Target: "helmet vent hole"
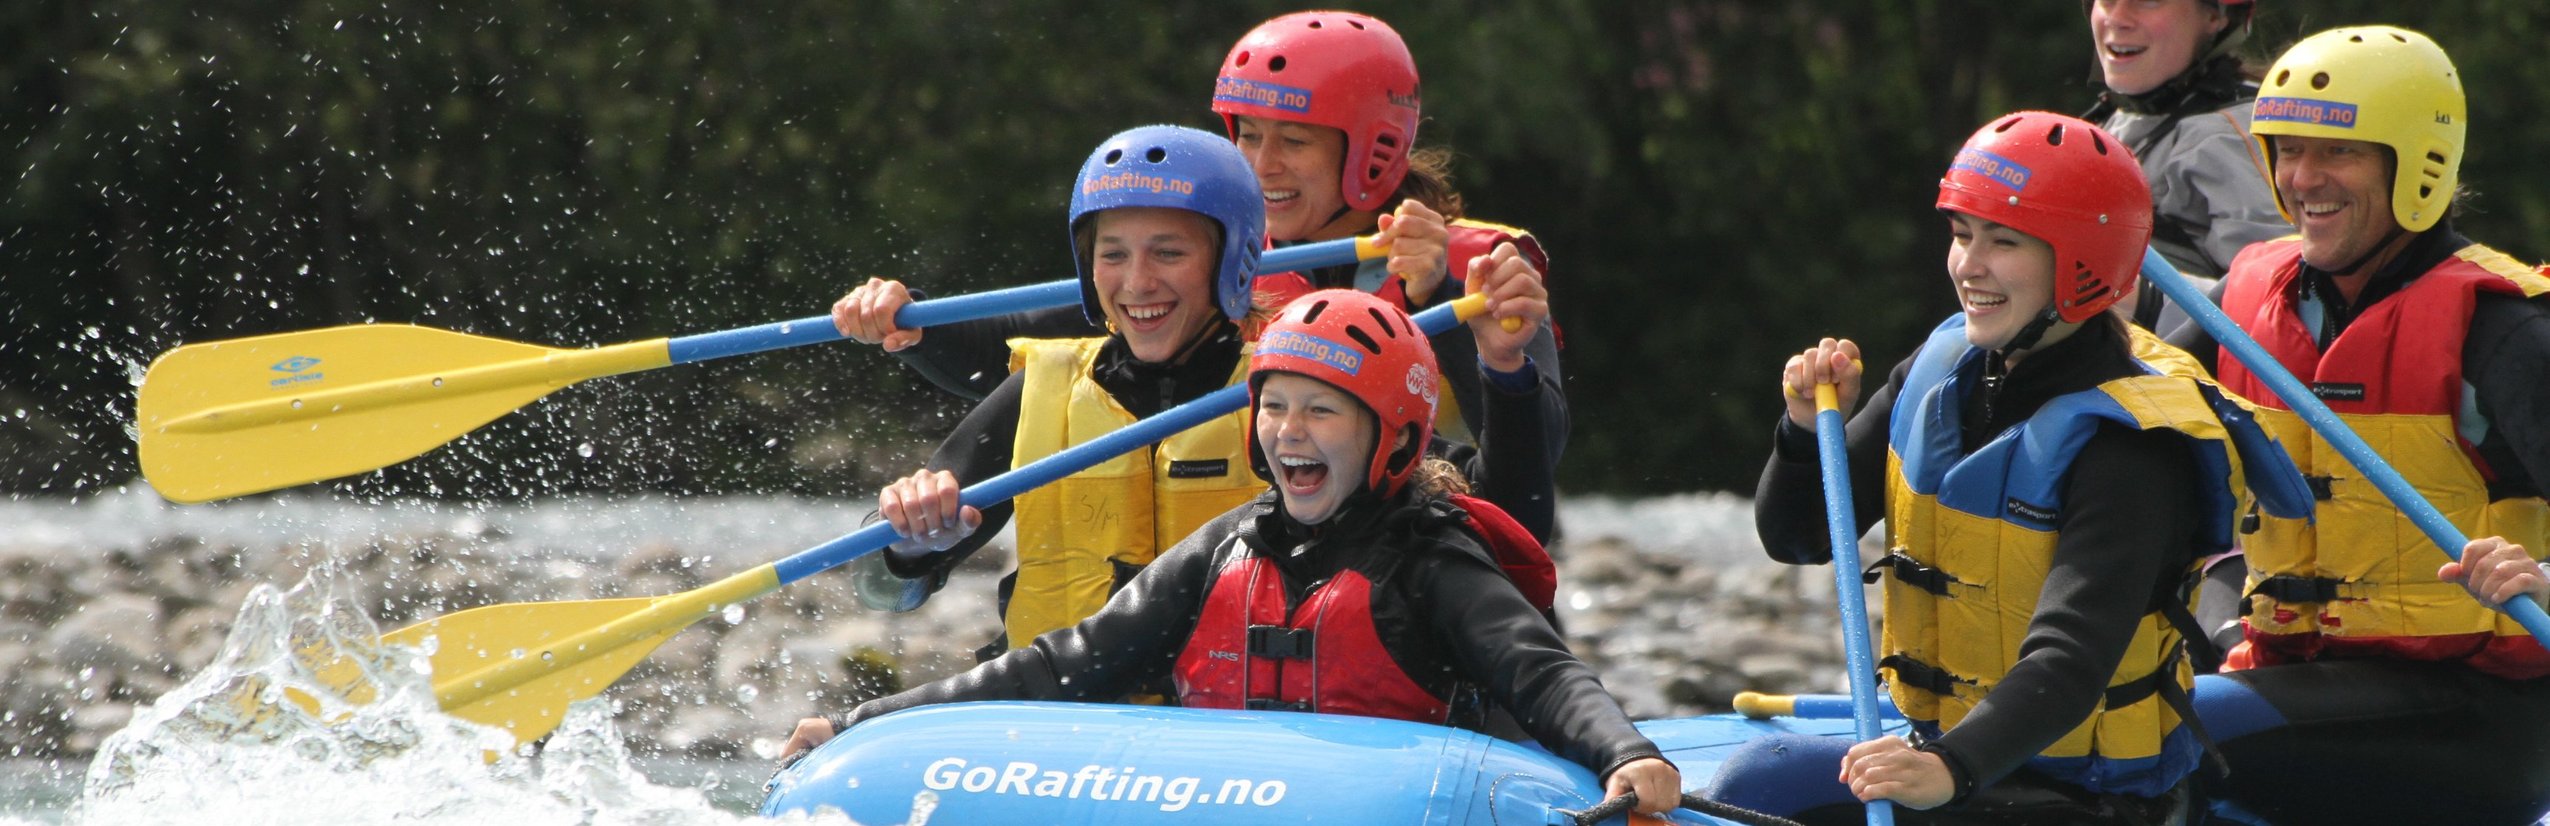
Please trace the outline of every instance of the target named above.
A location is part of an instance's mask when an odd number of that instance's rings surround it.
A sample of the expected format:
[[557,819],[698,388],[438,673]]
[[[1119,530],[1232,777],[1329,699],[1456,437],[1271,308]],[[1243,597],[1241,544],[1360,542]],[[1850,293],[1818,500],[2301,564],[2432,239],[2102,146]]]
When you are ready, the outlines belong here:
[[1243,67],[1248,65],[1252,56],[1250,52],[1242,51],[1235,56],[1233,63],[1234,67]]
[[2101,155],[2108,155],[2108,150],[2103,140],[2096,133],[2092,134],[2093,145],[2096,152]]
[[1322,315],[1329,305],[1328,301],[1323,300],[1314,303],[1305,314],[1302,320],[1302,324],[1309,324],[1314,322]]
[[2360,34],[2349,37],[2349,41],[2355,43],[2361,43],[2365,41]]
[[1347,335],[1365,348],[1370,354],[1379,355],[1382,351],[1381,344],[1359,326],[1352,326],[1347,328]]
[[1308,23],[1306,27],[1313,29],[1319,29],[1323,28],[1323,23],[1315,20]]
[[1147,162],[1155,164],[1165,161],[1167,157],[1167,153],[1165,149],[1161,147],[1152,147],[1146,152],[1144,157]]
[[1120,149],[1115,149],[1108,152],[1104,157],[1103,163],[1110,166],[1114,165],[1122,159],[1124,152]]
[[1394,148],[1398,146],[1398,140],[1396,136],[1388,134],[1379,134],[1374,137],[1374,141],[1379,145]]
[[2326,89],[2330,81],[2330,77],[2325,71],[2314,75],[2311,79],[2311,87],[2315,90],[2322,90]]
[[2289,82],[2290,70],[2278,71],[2274,83],[2279,86],[2285,85]]
[[1388,318],[1374,308],[1367,308],[1368,314],[1373,318],[1385,335],[1395,339],[1399,334],[1392,329]]
[[1368,181],[1377,181],[1382,177],[1383,170],[1380,165],[1370,165],[1367,170],[1367,177]]
[[2063,144],[2065,135],[2064,126],[2058,123],[2049,128],[2046,139],[2050,145],[2059,146]]
[[1279,55],[1270,59],[1267,65],[1269,72],[1283,72],[1286,66],[1286,60],[1283,56]]
[[2440,152],[2431,151],[2426,154],[2427,160],[2432,164],[2439,166],[2444,165],[2448,163],[2448,159]]
[[2404,44],[2410,42],[2397,33],[2391,33],[2390,36],[2396,41]]
[[2012,117],[2004,120],[1994,127],[1994,132],[1998,133],[2005,132],[2018,124],[2020,118]]
[[1352,28],[1359,30],[1365,29],[1364,25],[1359,21],[1349,20],[1348,23]]

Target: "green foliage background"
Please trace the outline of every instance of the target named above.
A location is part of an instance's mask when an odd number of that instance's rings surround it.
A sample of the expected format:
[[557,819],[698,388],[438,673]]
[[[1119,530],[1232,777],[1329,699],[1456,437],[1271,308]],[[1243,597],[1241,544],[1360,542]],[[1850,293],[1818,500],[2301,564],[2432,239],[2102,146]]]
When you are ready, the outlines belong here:
[[[404,321],[559,346],[604,343],[810,316],[867,275],[893,276],[946,293],[1069,276],[1061,212],[1078,159],[1108,133],[1151,121],[1219,128],[1207,107],[1211,77],[1229,43],[1288,3],[854,2],[166,2],[25,0],[0,6],[0,149],[9,164],[0,216],[0,490],[82,493],[134,480],[131,391],[150,358],[176,344],[364,321]],[[1940,285],[1944,235],[1930,207],[1938,172],[1962,137],[1990,116],[2022,107],[2079,112],[2092,101],[2087,31],[2077,3],[2054,0],[1826,0],[1539,0],[1496,4],[1412,2],[1373,8],[1406,34],[1426,79],[1425,141],[1459,149],[1456,173],[1478,216],[1531,228],[1549,245],[1576,427],[1562,482],[1572,492],[1749,489],[1774,411],[1773,369],[1821,334],[1852,336],[1889,364],[1953,305]],[[337,485],[360,494],[508,498],[575,490],[855,494],[918,462],[963,408],[872,350],[844,344],[580,384],[424,459]],[[2267,56],[2304,33],[2351,22],[2393,22],[2429,32],[2453,52],[2471,93],[2475,140],[2464,175],[2485,194],[2465,231],[2526,259],[2543,256],[2550,125],[2541,116],[2550,73],[2535,56],[2550,19],[2532,0],[2477,0],[2410,7],[2380,0],[2268,0],[2252,50]]]

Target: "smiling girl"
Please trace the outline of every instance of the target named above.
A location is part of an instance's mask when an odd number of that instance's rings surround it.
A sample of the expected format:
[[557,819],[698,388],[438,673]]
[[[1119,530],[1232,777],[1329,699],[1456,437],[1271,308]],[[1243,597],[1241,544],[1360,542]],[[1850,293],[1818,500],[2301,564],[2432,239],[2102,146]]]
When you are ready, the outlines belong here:
[[[2279,215],[2272,190],[2250,151],[2248,131],[2258,84],[2246,74],[2238,49],[2251,30],[2258,0],[2085,0],[2103,91],[2098,104],[2085,116],[2121,140],[2141,163],[2155,203],[2152,245],[2184,274],[2218,278],[2242,247],[2288,234],[2292,228]],[[2185,316],[2148,284],[2119,300],[2119,311],[2146,328],[2166,332],[2185,322]]]
[[[1846,425],[1859,531],[1884,518],[1888,526],[1881,667],[1913,733],[1856,743],[1813,737],[1765,738],[1730,760],[1710,787],[1718,800],[1813,822],[1859,822],[1864,801],[1899,803],[1899,823],[2165,823],[2181,811],[2200,741],[2186,721],[2191,677],[2178,621],[2192,562],[2231,543],[2235,493],[2247,480],[2271,513],[2304,512],[2309,494],[2289,462],[2242,416],[2228,424],[2215,411],[2237,409],[2181,354],[2107,311],[2134,283],[2150,230],[2151,199],[2137,164],[2114,137],[2078,119],[2032,111],[2001,117],[1973,135],[1940,182],[1937,204],[1948,224],[1947,274],[1960,305]],[[1789,360],[1780,377],[1786,408],[1756,499],[1757,530],[1773,558],[1793,564],[1829,564],[1812,400],[1818,383],[1836,384],[1845,413],[1860,396],[1859,348],[1848,340],[1826,339]]]

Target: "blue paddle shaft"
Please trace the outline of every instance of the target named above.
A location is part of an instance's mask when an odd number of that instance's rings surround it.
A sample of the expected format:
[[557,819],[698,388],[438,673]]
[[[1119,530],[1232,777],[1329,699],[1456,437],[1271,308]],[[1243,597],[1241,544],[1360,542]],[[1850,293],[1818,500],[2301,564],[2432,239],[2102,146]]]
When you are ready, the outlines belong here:
[[[1882,730],[1857,539],[1859,535],[1846,458],[1844,417],[1838,409],[1826,405],[1818,411],[1816,428],[1833,558],[1833,568],[1840,611],[1856,739],[1862,742],[1877,739]],[[1881,800],[1869,803],[1865,809],[1870,826],[1893,826],[1891,803]]]
[[[1211,393],[1026,465],[962,488],[961,504],[980,508],[1001,502],[1247,406],[1248,397],[1246,385],[1234,385]],[[779,584],[784,585],[879,550],[901,538],[889,523],[881,521],[773,563]],[[1439,334],[1461,324],[1454,307],[1447,303],[1418,314],[1414,320],[1427,335]]]
[[[908,329],[919,329],[1029,311],[1076,305],[1082,298],[1077,280],[1063,280],[910,303],[896,311],[895,325]],[[786,348],[837,341],[845,338],[826,315],[674,338],[667,342],[671,364],[683,364]],[[1356,263],[1356,237],[1270,249],[1260,257],[1259,272],[1274,273]]]
[[[2140,271],[2267,386],[2401,510],[2447,556],[2458,562],[2468,538],[2337,416],[2157,252],[2148,249]],[[2550,647],[2550,615],[2527,595],[2518,595],[2499,606],[2544,645]]]
[[[1856,724],[1858,711],[1856,695],[1805,694],[1792,696],[1789,716],[1801,719],[1831,719],[1852,718]],[[1891,719],[1901,719],[1903,714],[1892,703],[1891,698],[1878,693],[1874,701],[1881,717]]]

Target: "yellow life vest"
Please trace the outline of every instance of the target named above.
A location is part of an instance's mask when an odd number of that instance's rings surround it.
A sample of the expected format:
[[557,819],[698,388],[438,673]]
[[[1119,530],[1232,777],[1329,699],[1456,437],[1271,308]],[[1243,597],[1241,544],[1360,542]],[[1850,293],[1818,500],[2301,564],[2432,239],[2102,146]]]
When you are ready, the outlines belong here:
[[[2493,500],[2463,428],[2464,382],[2460,355],[2479,291],[2525,296],[2550,295],[2550,280],[2485,245],[2472,245],[2367,307],[2323,349],[2293,304],[2301,253],[2298,240],[2255,244],[2235,260],[2224,296],[2224,310],[2468,537],[2502,536],[2539,554],[2550,552],[2550,505],[2535,496]],[[2260,402],[2263,423],[2283,442],[2322,496],[2314,521],[2268,517],[2245,546],[2250,572],[2249,637],[2255,661],[2263,665],[2333,656],[2458,661],[2505,677],[2539,677],[2550,665],[2520,625],[2434,575],[2445,556],[2372,483],[2238,361],[2226,354],[2220,362],[2224,386]]]
[[[1962,315],[1937,328],[1916,357],[1890,417],[1887,532],[1883,654],[1894,700],[1909,718],[1952,729],[1977,707],[2017,662],[2057,544],[2063,482],[2081,446],[2104,423],[2176,432],[2195,455],[2204,506],[2194,547],[2153,549],[2186,564],[2231,544],[2240,491],[2252,471],[2281,474],[2290,482],[2273,495],[2278,509],[2307,508],[2307,496],[2290,466],[2244,415],[2228,427],[2219,411],[2239,409],[2236,402],[2211,388],[2194,361],[2134,327],[2134,349],[2149,371],[2047,401],[2032,417],[1968,455],[1961,450],[1960,411],[1978,380],[1985,352],[1966,343]],[[2193,684],[2180,633],[2157,604],[2142,617],[2097,709],[2030,762],[2033,768],[2096,791],[2146,795],[2163,793],[2193,767],[2201,748],[2175,706]]]
[[[1016,498],[1014,519],[1018,554],[1017,575],[1004,622],[1010,647],[1023,647],[1041,633],[1070,625],[1095,613],[1130,575],[1203,524],[1267,490],[1268,484],[1254,475],[1246,453],[1249,413],[1243,409],[1166,438],[1150,448],[1119,456]],[[1134,423],[1136,419],[1091,377],[1092,366],[1106,338],[1044,340],[1012,339],[1012,372],[1024,371],[1020,420],[1014,440],[1013,467],[1019,467]],[[1231,377],[1235,383],[1246,379],[1245,355]]]

